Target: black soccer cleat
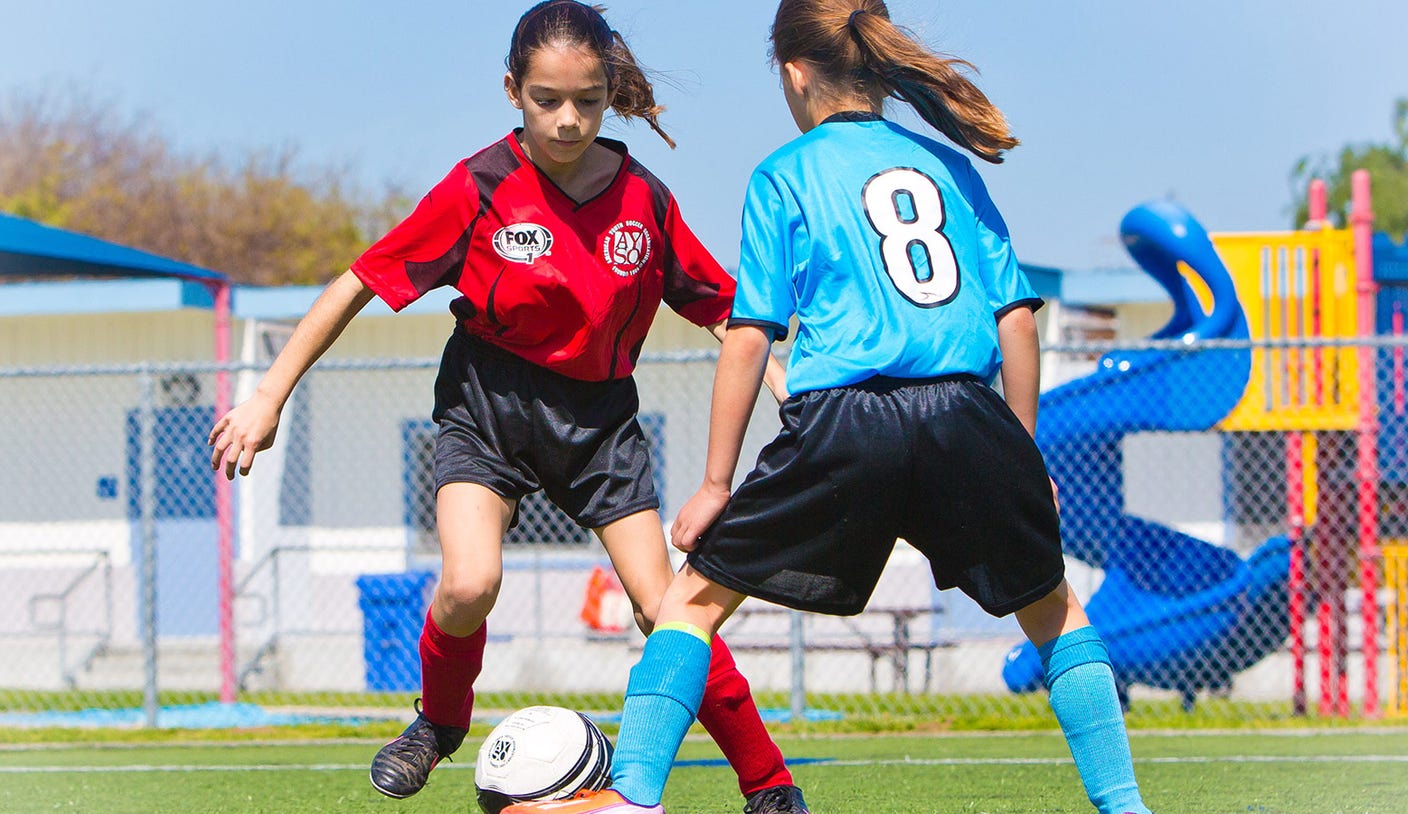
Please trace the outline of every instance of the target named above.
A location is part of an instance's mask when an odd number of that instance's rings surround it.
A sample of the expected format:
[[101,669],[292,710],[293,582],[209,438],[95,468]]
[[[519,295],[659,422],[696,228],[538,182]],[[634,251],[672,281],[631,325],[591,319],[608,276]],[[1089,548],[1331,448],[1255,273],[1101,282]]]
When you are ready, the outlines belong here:
[[743,810],[744,814],[810,814],[800,789],[794,785],[779,785],[765,788],[748,795]]
[[430,773],[442,759],[447,759],[462,743],[467,733],[465,728],[435,725],[424,718],[418,698],[415,707],[418,717],[400,736],[386,745],[377,753],[370,767],[370,780],[376,790],[387,796],[399,799],[410,797],[420,791],[426,784]]

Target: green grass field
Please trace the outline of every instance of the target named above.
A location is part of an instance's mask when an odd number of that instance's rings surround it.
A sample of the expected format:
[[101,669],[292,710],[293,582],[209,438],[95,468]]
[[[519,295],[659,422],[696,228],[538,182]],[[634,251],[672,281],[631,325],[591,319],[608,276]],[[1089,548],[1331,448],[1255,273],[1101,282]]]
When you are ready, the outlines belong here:
[[[474,812],[472,763],[477,739],[467,743],[460,762],[438,768],[425,792],[407,801],[382,798],[367,784],[366,767],[379,741],[219,741],[202,739],[176,742],[80,744],[28,743],[0,747],[0,810],[9,814],[48,812],[175,814],[354,812]],[[1366,730],[1134,734],[1133,745],[1144,795],[1158,814],[1405,814],[1408,810],[1408,731]],[[783,736],[780,741],[816,814],[890,814],[928,812],[1007,814],[1090,812],[1062,739],[1055,733]],[[670,814],[716,814],[741,810],[732,774],[709,741],[693,738],[686,743],[665,800]]]

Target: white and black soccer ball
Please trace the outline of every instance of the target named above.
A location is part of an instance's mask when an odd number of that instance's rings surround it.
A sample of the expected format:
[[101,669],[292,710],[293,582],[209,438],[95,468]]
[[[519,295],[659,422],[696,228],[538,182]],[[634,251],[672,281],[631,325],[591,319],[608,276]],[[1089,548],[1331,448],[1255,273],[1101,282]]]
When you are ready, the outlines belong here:
[[481,745],[475,767],[476,800],[485,814],[496,814],[514,802],[564,799],[584,790],[600,790],[610,784],[613,746],[591,719],[576,711],[554,706],[534,706],[518,710],[499,723]]

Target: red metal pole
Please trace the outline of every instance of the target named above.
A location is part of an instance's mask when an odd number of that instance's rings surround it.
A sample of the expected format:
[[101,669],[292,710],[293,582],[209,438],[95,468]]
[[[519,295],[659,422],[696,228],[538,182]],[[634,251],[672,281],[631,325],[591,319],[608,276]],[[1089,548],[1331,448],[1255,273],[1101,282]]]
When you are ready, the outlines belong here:
[[1334,713],[1335,680],[1334,661],[1334,638],[1332,630],[1332,610],[1330,602],[1322,596],[1317,607],[1317,639],[1319,687],[1319,704],[1317,709],[1319,717],[1331,717]]
[[[236,700],[235,632],[233,614],[233,506],[232,483],[217,471],[215,475],[218,565],[218,586],[221,686],[220,703],[231,704]],[[217,418],[230,411],[232,403],[229,373],[223,368],[231,361],[231,288],[229,282],[221,282],[215,288],[215,359],[221,367],[216,374],[215,414]]]
[[1324,226],[1328,216],[1328,208],[1327,187],[1324,179],[1312,179],[1309,185],[1307,202],[1309,219],[1305,226],[1306,230],[1319,230]]
[[[1362,648],[1365,680],[1363,713],[1366,718],[1378,718],[1380,714],[1377,689],[1378,627],[1377,583],[1378,535],[1378,478],[1377,454],[1378,431],[1376,386],[1376,350],[1366,343],[1359,350],[1359,420],[1357,430],[1357,448],[1360,578],[1362,594],[1361,616],[1363,627]],[[1372,233],[1374,218],[1372,209],[1370,175],[1367,170],[1357,170],[1352,177],[1352,198],[1350,218],[1354,242],[1357,285],[1359,335],[1366,338],[1374,336],[1378,287],[1373,278]]]
[[1291,548],[1288,585],[1289,590],[1290,644],[1293,667],[1293,714],[1303,717],[1306,713],[1305,658],[1305,638],[1304,633],[1306,594],[1305,569],[1303,435],[1298,431],[1287,432],[1287,498]]
[[[1306,629],[1307,593],[1306,570],[1307,565],[1305,523],[1306,517],[1304,455],[1305,433],[1293,430],[1288,432],[1286,445],[1288,525],[1291,537],[1291,548],[1289,574],[1289,609],[1290,643],[1293,671],[1293,715],[1304,716],[1307,711],[1306,684]],[[1304,227],[1308,230],[1320,230],[1328,217],[1326,186],[1322,179],[1313,179],[1309,187],[1308,202],[1309,220]],[[1320,336],[1320,255],[1318,249],[1312,249],[1309,293],[1311,314],[1310,331],[1312,336]],[[1312,404],[1323,405],[1323,379],[1320,348],[1312,351],[1313,367]]]
[[1351,715],[1348,673],[1348,654],[1349,646],[1347,605],[1343,600],[1347,595],[1347,590],[1338,593],[1339,600],[1332,604],[1332,619],[1334,627],[1335,655],[1335,716],[1348,719]]

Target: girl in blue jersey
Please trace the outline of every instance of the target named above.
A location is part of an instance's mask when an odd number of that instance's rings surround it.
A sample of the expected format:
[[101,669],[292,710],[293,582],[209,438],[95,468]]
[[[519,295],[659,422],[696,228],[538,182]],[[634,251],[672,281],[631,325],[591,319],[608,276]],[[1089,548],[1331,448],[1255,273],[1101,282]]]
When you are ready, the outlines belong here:
[[[716,374],[704,485],[677,515],[672,542],[690,555],[668,591],[640,662],[632,671],[614,762],[614,788],[552,812],[658,812],[668,770],[700,700],[713,636],[745,596],[830,614],[857,614],[870,597],[897,537],[926,554],[939,588],[960,588],[995,616],[1012,613],[1041,653],[1049,695],[1091,802],[1104,814],[1149,814],[1139,794],[1108,652],[1065,580],[1054,493],[1034,439],[1040,359],[1034,311],[1041,303],[1018,268],[1005,225],[968,160],[956,150],[881,118],[885,97],[901,99],[958,146],[994,164],[1016,143],[1001,112],[956,69],[965,63],[937,56],[893,24],[881,0],[782,0],[772,28],[773,50],[789,110],[803,135],[775,152],[756,169],[748,186],[737,294]],[[798,330],[788,367],[782,433],[761,453],[755,470],[729,495],[741,444],[771,342],[784,337],[794,316]],[[1002,397],[989,385],[1000,376]]]

